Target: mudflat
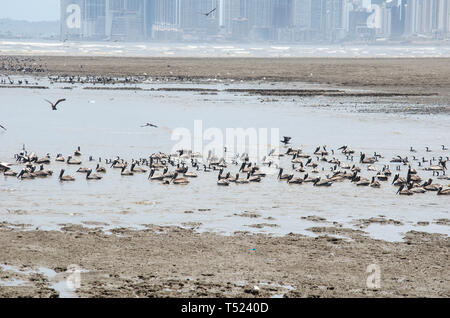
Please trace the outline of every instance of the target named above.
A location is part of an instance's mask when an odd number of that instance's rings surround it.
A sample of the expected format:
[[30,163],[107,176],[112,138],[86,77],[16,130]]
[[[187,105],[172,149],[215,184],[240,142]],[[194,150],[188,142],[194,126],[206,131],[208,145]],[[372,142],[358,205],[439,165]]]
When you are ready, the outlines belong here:
[[139,76],[179,78],[181,80],[189,80],[215,78],[243,80],[291,81],[351,86],[379,86],[387,88],[396,87],[446,88],[450,87],[450,58],[382,58],[378,59],[332,58],[162,58],[94,57],[28,56],[0,56],[0,73],[7,74],[65,75],[116,76]]
[[[116,229],[107,234],[100,227],[88,228],[78,225],[66,225],[59,231],[23,231],[3,223],[0,229],[0,241],[6,248],[0,249],[0,258],[2,265],[14,266],[24,272],[41,267],[49,268],[65,279],[68,266],[74,264],[83,270],[76,296],[83,297],[450,297],[449,264],[449,237],[437,234],[428,234],[414,231],[406,233],[404,242],[391,243],[365,237],[363,231],[336,227],[319,227],[310,229],[319,236],[313,238],[292,234],[281,237],[243,233],[226,236],[210,233],[197,233],[191,229],[148,225],[146,230],[135,231],[123,228]],[[5,282],[19,279],[25,282],[19,286],[0,286],[0,297],[59,297],[59,293],[53,289],[49,278],[42,274],[25,275],[4,269],[0,273],[0,281]],[[371,285],[370,272],[377,267],[380,275],[379,285]],[[339,235],[347,238],[338,238],[333,235]]]

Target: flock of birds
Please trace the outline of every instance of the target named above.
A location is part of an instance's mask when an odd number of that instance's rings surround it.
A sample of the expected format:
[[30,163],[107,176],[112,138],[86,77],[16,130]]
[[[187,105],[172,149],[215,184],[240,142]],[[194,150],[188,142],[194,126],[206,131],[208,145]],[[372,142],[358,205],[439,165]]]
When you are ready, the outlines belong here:
[[[359,156],[348,146],[343,146],[335,150],[328,151],[326,146],[317,147],[311,155],[301,149],[290,146],[291,137],[285,137],[281,142],[283,146],[280,151],[273,150],[265,156],[259,165],[250,161],[248,154],[227,156],[227,148],[224,149],[224,157],[219,158],[210,152],[205,160],[200,153],[194,153],[189,150],[180,150],[171,154],[155,153],[147,158],[132,159],[130,164],[123,158],[106,159],[89,157],[89,167],[82,167],[82,159],[81,147],[77,148],[74,153],[66,158],[60,153],[52,160],[50,154],[40,157],[33,153],[28,153],[24,146],[21,152],[14,155],[15,163],[0,163],[0,171],[6,177],[15,177],[21,180],[52,177],[53,172],[45,167],[53,162],[63,165],[60,170],[58,180],[62,182],[76,181],[75,177],[65,174],[66,166],[79,166],[77,173],[83,174],[86,180],[101,180],[108,169],[120,171],[120,176],[131,176],[141,174],[148,175],[149,180],[166,184],[184,185],[189,184],[191,179],[205,173],[217,173],[217,186],[228,186],[233,183],[238,184],[246,184],[260,182],[274,171],[278,173],[276,178],[280,182],[299,185],[309,183],[316,187],[329,187],[336,183],[348,181],[359,187],[380,188],[385,181],[395,186],[399,195],[411,195],[429,192],[434,192],[438,195],[450,195],[450,186],[434,182],[433,177],[443,182],[450,179],[446,174],[448,156],[433,156],[433,152],[429,147],[425,148],[426,153],[431,154],[429,158],[417,158],[414,154],[418,151],[410,147],[410,157],[397,155],[383,165],[384,157],[376,152],[370,157],[361,152]],[[23,166],[19,172],[13,170],[14,165]],[[395,176],[390,169],[390,165],[395,165]],[[443,144],[441,153],[449,150]],[[401,176],[401,170],[406,170],[406,175]],[[428,173],[427,177],[419,176]],[[372,176],[365,177],[368,173]]]

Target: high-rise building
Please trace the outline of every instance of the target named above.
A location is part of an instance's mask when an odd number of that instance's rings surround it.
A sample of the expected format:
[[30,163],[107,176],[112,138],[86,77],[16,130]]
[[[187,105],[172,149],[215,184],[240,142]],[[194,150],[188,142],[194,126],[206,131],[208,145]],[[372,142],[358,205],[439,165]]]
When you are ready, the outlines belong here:
[[[146,36],[145,27],[145,1],[141,0],[106,0],[106,37],[109,39],[116,39],[134,41],[144,40]],[[93,0],[85,0],[89,2]]]
[[294,27],[305,29],[311,29],[312,23],[312,2],[315,0],[293,0],[292,5],[292,9],[293,19],[292,23]]
[[273,26],[276,28],[285,28],[291,26],[292,26],[293,22],[293,14],[292,16],[293,8],[293,0],[274,0],[273,13]]
[[338,41],[344,38],[348,29],[348,23],[349,11],[348,4],[347,0],[325,0],[325,24],[326,36],[327,40],[332,41]]

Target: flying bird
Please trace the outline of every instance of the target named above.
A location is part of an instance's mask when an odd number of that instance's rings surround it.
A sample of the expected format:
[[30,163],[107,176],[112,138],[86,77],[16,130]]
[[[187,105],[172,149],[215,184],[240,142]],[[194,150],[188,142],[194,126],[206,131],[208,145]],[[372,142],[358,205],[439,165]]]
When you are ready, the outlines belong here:
[[150,123],[146,123],[146,124],[141,126],[141,128],[148,127],[158,128],[159,127],[155,125]]
[[210,11],[207,13],[200,13],[203,15],[207,16],[207,17],[212,14],[212,13],[216,11],[217,8],[214,8],[214,9]]
[[7,130],[4,126],[0,125],[0,129],[1,128],[6,131],[7,131]]
[[52,103],[52,102],[46,99],[44,100],[47,101],[50,105],[51,103],[52,109],[53,110],[57,110],[56,106],[60,103],[66,101],[66,99],[59,99],[56,103]]
[[285,145],[289,144],[291,139],[293,138],[291,137],[285,136],[284,136],[282,141],[281,139],[281,143],[285,144]]

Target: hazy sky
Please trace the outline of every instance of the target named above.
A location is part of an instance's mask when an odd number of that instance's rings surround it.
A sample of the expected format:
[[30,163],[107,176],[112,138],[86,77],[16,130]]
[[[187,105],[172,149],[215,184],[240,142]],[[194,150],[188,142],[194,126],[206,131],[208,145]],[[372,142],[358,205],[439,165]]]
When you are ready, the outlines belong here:
[[0,18],[7,18],[19,20],[41,21],[48,20],[58,20],[60,13],[60,0],[0,0]]

